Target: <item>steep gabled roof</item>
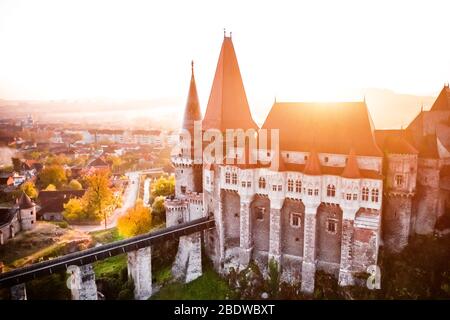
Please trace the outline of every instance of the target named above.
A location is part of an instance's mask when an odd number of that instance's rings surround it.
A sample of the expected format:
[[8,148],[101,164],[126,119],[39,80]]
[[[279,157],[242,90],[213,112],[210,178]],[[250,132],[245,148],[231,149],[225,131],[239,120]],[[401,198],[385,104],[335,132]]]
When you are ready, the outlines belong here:
[[194,121],[200,121],[202,118],[199,101],[197,92],[195,79],[194,74],[194,65],[192,61],[192,67],[190,85],[184,115],[182,128],[187,130],[191,133],[191,137],[193,140]]
[[448,84],[444,86],[439,95],[435,101],[431,109],[431,111],[445,110],[450,110],[450,90]]
[[286,102],[275,102],[262,127],[262,129],[279,129],[280,145],[280,150],[299,151],[309,151],[313,149],[320,153],[348,154],[352,147],[358,155],[379,157],[384,156],[375,141],[373,128],[368,110],[365,102],[318,103]]
[[347,162],[341,176],[345,178],[353,179],[357,179],[362,177],[361,176],[359,168],[357,161],[356,155],[353,149],[352,148],[347,159]]
[[252,118],[245,91],[237,59],[231,37],[224,37],[209,99],[205,115],[202,126],[202,130],[213,129],[218,129],[223,132],[227,129],[248,129],[252,128],[256,130],[258,127]]
[[305,164],[305,167],[303,173],[309,175],[321,175],[321,167],[317,152],[315,150],[311,151],[307,160]]

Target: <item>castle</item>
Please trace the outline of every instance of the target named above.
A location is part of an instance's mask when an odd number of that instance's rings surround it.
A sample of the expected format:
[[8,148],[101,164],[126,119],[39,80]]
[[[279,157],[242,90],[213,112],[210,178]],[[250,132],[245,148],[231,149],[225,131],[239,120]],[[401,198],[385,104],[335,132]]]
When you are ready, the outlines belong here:
[[[183,238],[173,269],[174,273],[186,275],[186,282],[201,274],[201,240],[218,273],[226,274],[232,268],[243,270],[252,260],[266,272],[270,261],[276,262],[283,281],[301,284],[301,291],[313,293],[316,270],[322,270],[335,275],[342,286],[355,284],[355,274],[367,271],[369,267],[376,265],[380,246],[395,252],[404,248],[413,234],[432,234],[446,222],[450,185],[450,88],[445,86],[430,111],[422,111],[405,130],[375,130],[365,101],[330,103],[287,103],[275,101],[262,127],[258,127],[252,118],[231,37],[225,36],[222,46],[205,115],[202,120],[193,69],[182,129],[194,137],[195,123],[201,121],[201,132],[212,129],[224,134],[227,129],[279,130],[279,151],[275,154],[271,148],[258,145],[256,151],[248,151],[247,146],[235,152],[242,154],[253,152],[258,161],[254,164],[234,162],[203,164],[194,151],[196,141],[180,136],[179,151],[172,159],[176,178],[175,197],[166,200],[167,227],[205,216],[215,218],[217,228]],[[262,164],[276,160],[280,163],[275,168]]]

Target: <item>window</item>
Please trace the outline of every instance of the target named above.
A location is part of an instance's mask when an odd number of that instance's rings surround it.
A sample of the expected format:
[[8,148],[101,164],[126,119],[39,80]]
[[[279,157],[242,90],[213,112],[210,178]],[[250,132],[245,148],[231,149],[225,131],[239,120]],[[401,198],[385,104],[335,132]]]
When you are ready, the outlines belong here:
[[237,173],[232,173],[232,184],[237,185]]
[[291,213],[291,226],[297,228],[299,228],[301,224],[301,214],[299,213]]
[[353,194],[353,200],[357,201],[356,200],[358,199],[358,195],[357,194]]
[[313,189],[310,189],[309,187],[308,191],[308,195],[311,196],[313,195]]
[[327,163],[329,160],[329,158],[327,157],[324,158],[325,163]]
[[302,184],[300,180],[296,180],[295,185],[295,190],[297,193],[301,193]]
[[231,176],[229,172],[226,172],[225,177],[225,182],[226,184],[230,184]]
[[282,191],[282,185],[278,185],[278,191]]
[[336,189],[334,185],[328,185],[327,188],[327,196],[330,197],[335,197],[336,193]]
[[273,191],[277,191],[277,185],[273,185],[272,188]]
[[368,201],[369,199],[369,189],[366,187],[365,186],[362,190],[362,201]]
[[288,182],[288,192],[293,192],[294,188],[294,185],[293,180],[289,179]]
[[246,182],[244,181],[241,182],[243,188],[247,187],[246,186]]
[[251,186],[251,181],[247,181],[247,188],[250,188]]
[[379,198],[378,200],[379,196],[379,190],[377,189],[372,189],[371,194],[371,201],[374,202],[378,202]]
[[317,196],[319,195],[319,189],[314,189],[314,195]]
[[256,219],[259,220],[263,220],[264,218],[265,208],[263,207],[256,207],[255,209]]
[[267,157],[270,157],[270,152],[267,152]]
[[337,221],[334,219],[328,219],[327,222],[327,231],[332,234],[336,234],[337,230]]
[[261,189],[265,189],[266,187],[266,182],[264,178],[262,177],[260,178],[259,179],[259,188]]
[[286,158],[289,158],[289,153],[287,153],[286,156]]
[[399,187],[403,186],[403,175],[396,175],[395,178],[395,183],[397,187]]
[[186,193],[186,186],[181,186],[180,190],[181,188],[181,193],[184,194]]
[[346,196],[346,200],[352,200],[352,194],[351,193],[347,193]]
[[307,159],[308,161],[308,156],[306,154],[304,157],[305,162]]

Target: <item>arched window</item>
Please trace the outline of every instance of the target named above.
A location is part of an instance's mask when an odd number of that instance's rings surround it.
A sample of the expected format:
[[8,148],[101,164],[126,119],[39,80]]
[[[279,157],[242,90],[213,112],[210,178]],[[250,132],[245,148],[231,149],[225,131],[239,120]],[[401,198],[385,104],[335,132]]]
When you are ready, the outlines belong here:
[[362,192],[362,201],[368,201],[369,199],[369,189],[367,187],[363,187]]
[[230,172],[226,172],[225,175],[225,183],[228,184],[232,181],[229,181],[232,179],[230,179],[231,177]]
[[289,179],[288,182],[288,192],[293,192],[294,188],[294,184],[293,180]]
[[233,172],[235,173],[232,173],[232,184],[237,185],[237,181],[238,181],[237,177],[237,173]]
[[261,189],[265,189],[266,187],[266,182],[265,178],[261,177],[259,179],[259,188]]
[[327,196],[330,197],[335,197],[336,193],[336,189],[335,186],[330,184],[330,185],[327,186]]
[[377,189],[372,189],[371,194],[371,201],[374,202],[378,202],[379,198],[379,190]]
[[295,192],[300,193],[301,193],[302,184],[300,180],[296,180],[295,185]]

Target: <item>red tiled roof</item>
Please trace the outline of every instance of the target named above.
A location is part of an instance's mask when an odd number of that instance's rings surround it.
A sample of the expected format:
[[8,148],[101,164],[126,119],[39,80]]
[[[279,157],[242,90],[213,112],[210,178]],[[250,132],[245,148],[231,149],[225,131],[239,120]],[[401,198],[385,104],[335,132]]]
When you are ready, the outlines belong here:
[[189,90],[188,97],[185,109],[183,123],[182,128],[188,130],[191,134],[191,139],[193,139],[194,122],[202,119],[199,101],[197,92],[195,79],[194,75],[193,62],[192,63],[192,70]]
[[307,160],[305,164],[305,167],[303,173],[309,175],[321,175],[321,167],[319,159],[317,154],[315,150],[311,151]]
[[349,154],[346,165],[342,173],[342,177],[352,179],[356,179],[361,178],[356,156],[354,150],[352,149]]
[[448,85],[445,85],[431,108],[431,111],[444,110],[450,110],[450,90]]
[[418,150],[408,141],[408,132],[404,130],[376,130],[375,135],[377,143],[384,152],[392,154],[418,154]]
[[382,153],[375,142],[373,126],[365,102],[320,103],[304,103],[276,102],[269,113],[262,128],[267,129],[279,129],[281,150],[306,151],[314,149],[321,153],[348,154],[352,147],[357,155],[382,157]]
[[202,126],[203,130],[215,128],[224,131],[227,129],[248,129],[252,128],[256,130],[258,127],[252,118],[247,99],[234,48],[231,37],[225,37],[222,46],[208,103]]

